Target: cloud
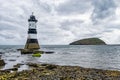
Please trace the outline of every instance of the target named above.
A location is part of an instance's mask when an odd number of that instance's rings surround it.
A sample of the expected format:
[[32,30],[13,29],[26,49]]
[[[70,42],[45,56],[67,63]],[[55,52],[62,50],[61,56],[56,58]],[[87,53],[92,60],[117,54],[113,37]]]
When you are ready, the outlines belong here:
[[114,29],[109,32],[105,32],[103,33],[101,38],[105,40],[107,42],[105,43],[112,44],[110,43],[115,44],[120,44],[120,33],[119,35],[120,31],[120,30],[116,29]]
[[[25,44],[27,37],[28,23],[27,21],[32,12],[34,12],[34,14],[38,20],[37,27],[38,35],[38,39],[40,44],[68,44],[72,41],[90,37],[96,37],[100,38],[104,40],[108,43],[111,44],[115,44],[120,43],[119,33],[120,25],[120,17],[119,19],[120,13],[120,8],[119,3],[120,5],[120,0],[3,0],[5,1],[0,0],[0,6],[1,4],[0,11],[0,44]],[[114,39],[112,38],[115,37]]]
[[114,16],[116,7],[115,2],[112,0],[93,0],[92,3],[94,7],[93,13],[92,16],[91,16],[93,21],[97,21],[102,20],[106,18],[108,18],[112,16]]
[[88,10],[91,8],[91,1],[89,0],[69,0],[60,5],[56,8],[57,12],[61,15],[65,15],[74,14],[78,13],[77,14],[86,12]]

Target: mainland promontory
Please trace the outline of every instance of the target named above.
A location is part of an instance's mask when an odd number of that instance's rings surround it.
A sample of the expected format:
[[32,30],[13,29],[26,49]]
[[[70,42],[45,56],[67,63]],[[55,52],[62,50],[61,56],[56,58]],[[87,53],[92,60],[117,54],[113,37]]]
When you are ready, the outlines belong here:
[[75,41],[69,44],[72,45],[106,45],[106,43],[102,40],[98,38],[86,38],[88,39],[83,39],[76,41]]

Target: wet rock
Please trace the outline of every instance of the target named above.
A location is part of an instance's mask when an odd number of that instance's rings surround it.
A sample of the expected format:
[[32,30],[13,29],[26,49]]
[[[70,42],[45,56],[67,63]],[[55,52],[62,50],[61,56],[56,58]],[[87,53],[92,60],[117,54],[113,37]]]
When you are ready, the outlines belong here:
[[46,68],[47,69],[51,70],[57,68],[57,66],[55,65],[47,65]]
[[47,54],[53,54],[55,52],[51,51],[47,51],[43,53]]
[[24,49],[22,49],[17,49],[17,51],[20,51]]
[[12,67],[20,68],[21,65],[25,65],[23,64],[19,64],[21,63],[15,65]]
[[38,65],[34,63],[27,63],[28,66],[33,67],[38,67]]
[[8,70],[0,70],[0,73],[10,73],[10,71]]
[[43,54],[45,52],[43,51],[35,51],[32,53],[38,53]]
[[24,78],[21,80],[31,80],[28,78]]
[[0,66],[4,66],[5,64],[4,60],[0,59]]
[[0,55],[0,60],[2,56],[3,55]]
[[19,57],[21,56],[17,56],[15,57]]
[[8,61],[17,61],[15,59],[11,59]]
[[11,68],[12,71],[17,71],[19,69],[17,68]]
[[16,67],[8,69],[5,70],[12,71],[17,71],[19,69]]
[[41,64],[41,66],[47,66],[49,64]]
[[0,52],[0,54],[3,54],[5,52]]

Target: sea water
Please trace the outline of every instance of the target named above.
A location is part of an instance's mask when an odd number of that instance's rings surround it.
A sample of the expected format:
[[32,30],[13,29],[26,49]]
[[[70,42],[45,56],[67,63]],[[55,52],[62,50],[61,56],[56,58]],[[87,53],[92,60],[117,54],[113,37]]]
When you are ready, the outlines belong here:
[[[18,48],[22,48],[25,46],[11,45],[1,45],[0,48],[0,52],[3,52],[0,55],[2,55],[1,58],[5,60],[6,63],[7,64],[0,69],[6,69],[11,68],[15,65],[19,63],[20,64],[25,64],[30,62],[35,63],[46,63],[60,65],[81,66],[81,67],[90,68],[113,70],[120,70],[120,46],[104,45],[43,45],[41,46],[41,50],[46,51],[52,51],[55,53],[51,54],[42,54],[42,56],[40,57],[32,57],[32,55],[31,54],[21,55],[19,51],[17,51]],[[27,69],[28,69],[28,66],[26,65],[22,65],[20,69],[20,70]]]

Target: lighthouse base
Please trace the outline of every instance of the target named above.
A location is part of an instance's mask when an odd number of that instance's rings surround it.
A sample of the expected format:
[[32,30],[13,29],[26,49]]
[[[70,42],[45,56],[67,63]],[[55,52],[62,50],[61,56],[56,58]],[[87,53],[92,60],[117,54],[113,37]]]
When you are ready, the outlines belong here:
[[22,54],[30,54],[39,53],[43,54],[45,52],[43,51],[36,50],[24,49],[17,49],[22,52],[20,53]]

